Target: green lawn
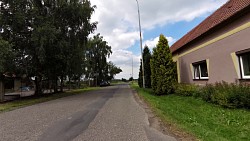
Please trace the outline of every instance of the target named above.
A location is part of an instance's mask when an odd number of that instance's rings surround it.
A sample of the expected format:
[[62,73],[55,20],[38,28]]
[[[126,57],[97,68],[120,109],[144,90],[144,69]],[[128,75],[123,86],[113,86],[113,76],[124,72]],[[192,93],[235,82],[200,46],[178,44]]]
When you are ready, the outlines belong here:
[[138,87],[135,83],[132,87],[137,90],[140,96],[152,107],[155,112],[164,122],[173,124],[177,128],[187,132],[193,135],[201,140],[208,141],[250,141],[250,111],[241,109],[226,109],[219,106],[204,102],[200,99],[198,99],[191,97],[184,97],[173,95],[162,96],[158,96],[152,95],[152,91],[149,89],[142,89]]
[[75,95],[77,94],[81,94],[85,92],[100,89],[97,87],[91,87],[89,88],[79,89],[65,92],[63,93],[51,94],[38,97],[32,97],[22,98],[22,99],[9,102],[5,103],[0,103],[0,113],[12,110],[23,107],[31,105],[48,101],[64,97],[69,96]]

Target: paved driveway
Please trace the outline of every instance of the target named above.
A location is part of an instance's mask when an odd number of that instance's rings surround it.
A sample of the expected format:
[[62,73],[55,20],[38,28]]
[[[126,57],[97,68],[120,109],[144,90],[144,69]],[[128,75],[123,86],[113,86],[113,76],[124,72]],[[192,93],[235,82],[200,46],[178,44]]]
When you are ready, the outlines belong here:
[[176,140],[175,138],[164,135],[155,129],[150,127],[149,126],[148,117],[144,110],[135,100],[131,90],[127,84],[107,87],[100,90],[90,92],[80,95],[76,95],[55,100],[31,106],[0,114],[0,141],[36,141],[34,140],[42,141],[90,141],[148,141],[146,140],[159,141],[164,140],[169,141]]

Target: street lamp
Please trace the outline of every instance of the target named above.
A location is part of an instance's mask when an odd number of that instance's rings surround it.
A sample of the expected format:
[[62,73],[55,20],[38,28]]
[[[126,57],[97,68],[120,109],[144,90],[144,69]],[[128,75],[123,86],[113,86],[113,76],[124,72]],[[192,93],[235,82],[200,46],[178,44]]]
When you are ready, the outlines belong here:
[[144,69],[144,64],[143,55],[142,44],[141,29],[140,14],[139,5],[138,0],[136,0],[137,4],[138,12],[139,26],[140,36],[140,46],[141,50],[142,64],[142,74],[143,84],[143,88],[145,88],[145,84]]

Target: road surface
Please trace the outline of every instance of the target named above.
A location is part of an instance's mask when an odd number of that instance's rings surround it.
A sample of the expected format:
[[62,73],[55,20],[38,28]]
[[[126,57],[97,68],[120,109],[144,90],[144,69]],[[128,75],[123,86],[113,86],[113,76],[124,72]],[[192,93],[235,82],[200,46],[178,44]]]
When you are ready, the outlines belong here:
[[127,84],[123,84],[119,85],[106,87],[99,90],[85,93],[80,95],[76,95],[38,104],[15,110],[8,112],[0,113],[0,140],[3,141],[77,141],[151,141],[175,141],[175,138],[163,134],[157,130],[149,126],[148,116],[145,111],[135,100],[132,91]]

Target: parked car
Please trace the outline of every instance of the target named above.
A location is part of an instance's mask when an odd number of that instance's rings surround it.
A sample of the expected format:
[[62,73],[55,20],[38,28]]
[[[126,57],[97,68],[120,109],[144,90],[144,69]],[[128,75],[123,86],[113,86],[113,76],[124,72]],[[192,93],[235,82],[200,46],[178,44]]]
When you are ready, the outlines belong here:
[[30,91],[31,88],[26,86],[22,86],[21,88],[20,86],[20,91]]
[[103,81],[100,83],[100,87],[106,86],[110,86],[110,83],[107,81]]

